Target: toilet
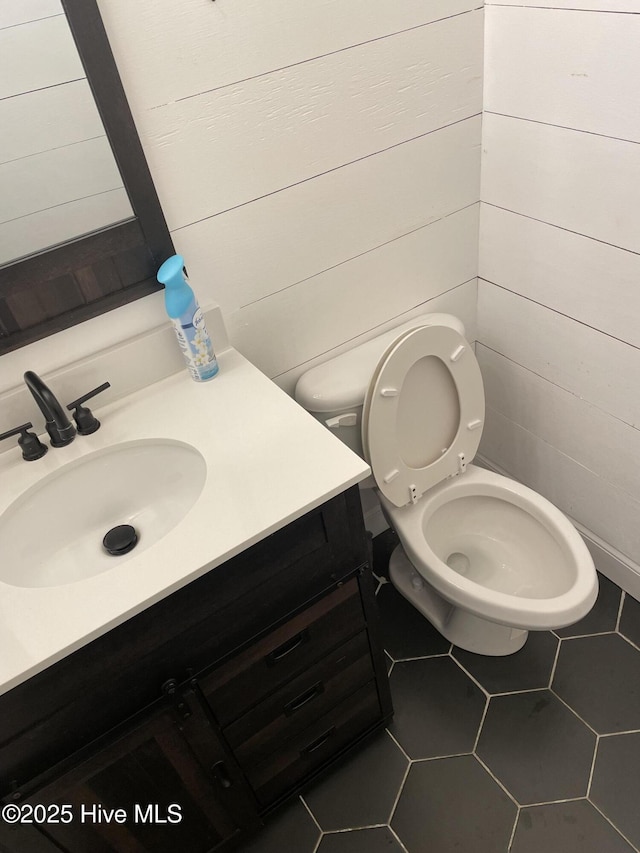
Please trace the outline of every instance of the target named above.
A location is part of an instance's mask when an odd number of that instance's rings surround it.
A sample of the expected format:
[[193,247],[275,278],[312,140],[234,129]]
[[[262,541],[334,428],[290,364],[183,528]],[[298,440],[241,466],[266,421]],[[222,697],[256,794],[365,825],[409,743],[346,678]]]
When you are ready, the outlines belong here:
[[364,485],[376,488],[385,518],[400,540],[389,562],[390,579],[399,592],[452,643],[471,652],[496,656],[512,654],[523,646],[530,630],[545,630],[573,624],[587,614],[596,600],[598,585],[594,563],[578,531],[556,507],[534,491],[506,477],[472,464],[481,439],[485,413],[484,390],[479,366],[459,319],[447,314],[422,315],[312,369],[299,378],[294,398],[369,463],[373,475]]

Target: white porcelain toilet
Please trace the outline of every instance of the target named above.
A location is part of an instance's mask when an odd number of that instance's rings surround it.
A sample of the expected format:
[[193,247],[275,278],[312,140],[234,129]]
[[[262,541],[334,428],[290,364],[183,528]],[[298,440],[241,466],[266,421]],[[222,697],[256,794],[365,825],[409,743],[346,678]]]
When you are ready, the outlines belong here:
[[390,559],[390,577],[395,587],[451,642],[467,650],[487,655],[506,655],[520,650],[529,631],[561,627],[579,620],[594,606],[598,585],[593,561],[578,531],[555,506],[532,490],[502,476],[471,464],[480,442],[485,414],[484,390],[479,366],[460,321],[448,314],[423,315],[308,371],[298,380],[295,399],[369,462],[386,519],[401,541]]

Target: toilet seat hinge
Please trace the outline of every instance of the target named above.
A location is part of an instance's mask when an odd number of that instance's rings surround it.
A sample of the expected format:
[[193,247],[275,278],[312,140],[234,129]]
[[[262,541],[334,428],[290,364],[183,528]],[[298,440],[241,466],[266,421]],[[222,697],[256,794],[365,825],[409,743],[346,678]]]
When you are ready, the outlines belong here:
[[418,493],[417,488],[414,484],[410,484],[408,488],[409,492],[409,496],[411,503],[415,505],[418,501],[420,496]]
[[466,470],[467,464],[465,454],[461,452],[462,453],[458,453],[458,473],[462,473]]

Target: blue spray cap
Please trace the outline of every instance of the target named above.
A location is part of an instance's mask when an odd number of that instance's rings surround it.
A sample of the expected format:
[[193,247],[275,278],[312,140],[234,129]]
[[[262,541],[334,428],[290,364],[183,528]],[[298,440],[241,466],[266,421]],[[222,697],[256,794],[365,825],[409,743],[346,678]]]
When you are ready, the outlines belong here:
[[184,260],[181,255],[173,255],[162,264],[157,274],[157,280],[165,286],[165,304],[168,315],[172,318],[178,318],[185,312],[194,297],[193,292],[183,276]]

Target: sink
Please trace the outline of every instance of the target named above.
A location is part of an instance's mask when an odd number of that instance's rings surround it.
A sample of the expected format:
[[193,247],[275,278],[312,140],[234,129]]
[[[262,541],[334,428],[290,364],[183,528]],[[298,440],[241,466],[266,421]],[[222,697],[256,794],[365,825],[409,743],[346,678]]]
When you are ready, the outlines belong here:
[[[15,500],[0,517],[0,552],[2,559],[0,582],[19,587],[37,587],[58,586],[81,581],[120,566],[160,540],[180,522],[198,499],[206,480],[206,463],[200,452],[190,445],[172,440],[141,440],[115,445],[71,462],[45,477]],[[137,545],[127,553],[116,556],[107,553],[103,545],[104,535],[118,525],[132,525],[137,535]],[[135,560],[130,569],[135,571]]]

